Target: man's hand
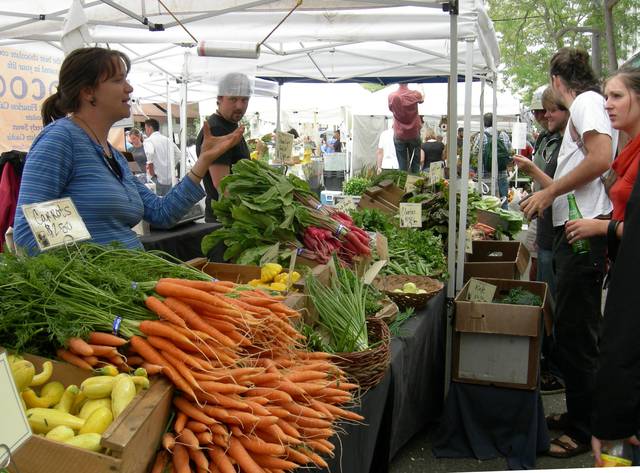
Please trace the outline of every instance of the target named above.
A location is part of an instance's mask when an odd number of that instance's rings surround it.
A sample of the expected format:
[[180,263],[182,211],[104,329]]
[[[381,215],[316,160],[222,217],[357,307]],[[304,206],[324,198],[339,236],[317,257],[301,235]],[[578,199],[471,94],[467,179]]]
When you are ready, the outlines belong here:
[[517,154],[513,156],[513,161],[518,167],[522,171],[526,173],[530,173],[536,166],[531,160],[521,155]]
[[556,197],[549,191],[549,187],[529,195],[525,200],[521,202],[520,207],[529,221],[530,220],[542,214],[545,209],[551,205]]

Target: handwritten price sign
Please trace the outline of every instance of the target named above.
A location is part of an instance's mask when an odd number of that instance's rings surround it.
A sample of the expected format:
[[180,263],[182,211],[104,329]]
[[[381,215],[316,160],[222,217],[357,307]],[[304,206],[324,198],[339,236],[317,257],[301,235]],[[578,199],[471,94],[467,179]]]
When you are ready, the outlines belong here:
[[278,131],[276,134],[276,162],[283,162],[290,158],[292,154],[294,137],[293,135],[285,132]]
[[71,243],[90,239],[91,237],[71,198],[66,198],[22,206],[23,212],[38,245],[41,251]]
[[399,207],[400,221],[400,226],[404,228],[422,228],[422,203],[406,203],[402,202]]
[[468,294],[467,300],[475,302],[492,302],[496,291],[497,290],[497,286],[472,278],[469,283]]

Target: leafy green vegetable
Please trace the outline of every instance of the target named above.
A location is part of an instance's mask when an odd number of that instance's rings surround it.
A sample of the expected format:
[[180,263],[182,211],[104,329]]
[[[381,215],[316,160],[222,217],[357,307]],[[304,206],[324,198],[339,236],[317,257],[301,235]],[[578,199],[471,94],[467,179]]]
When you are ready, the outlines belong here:
[[519,288],[512,288],[506,296],[500,297],[498,296],[494,298],[493,303],[507,304],[522,305],[538,306],[538,307],[542,305],[542,299],[538,296],[523,288],[517,287]]
[[395,185],[400,188],[404,189],[408,175],[406,171],[396,170],[385,170],[372,179],[372,184],[374,186],[385,180],[392,180]]
[[392,219],[384,213],[376,209],[362,209],[351,212],[351,216],[355,225],[367,231],[374,232],[379,232],[385,235],[389,235],[396,230]]
[[345,195],[349,195],[360,196],[371,186],[371,180],[364,178],[359,177],[355,177],[350,179],[343,184],[343,191]]

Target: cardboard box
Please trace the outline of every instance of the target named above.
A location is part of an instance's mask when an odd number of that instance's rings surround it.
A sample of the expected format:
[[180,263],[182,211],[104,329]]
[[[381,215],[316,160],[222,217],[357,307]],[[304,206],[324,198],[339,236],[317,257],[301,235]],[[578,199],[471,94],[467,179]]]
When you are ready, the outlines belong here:
[[[101,445],[108,449],[106,454],[92,452],[53,441],[34,435],[13,455],[13,461],[21,473],[67,473],[77,471],[90,471],[94,473],[137,473],[147,471],[154,459],[169,416],[173,393],[173,385],[163,376],[152,377],[149,389],[141,391],[123,412],[102,435]],[[63,362],[53,361],[54,367],[51,380],[61,381],[65,386],[71,384],[79,385],[92,374]],[[32,356],[24,356],[36,365],[36,371],[40,371],[44,358]]]
[[509,225],[508,222],[497,214],[496,213],[480,209],[478,209],[476,214],[479,223],[485,224],[495,229],[499,229],[503,231],[507,230]]
[[402,189],[393,184],[392,180],[384,180],[377,185],[366,190],[362,196],[358,205],[359,208],[374,208],[390,215],[396,215],[399,209],[399,205],[405,193],[404,189]]
[[542,300],[541,307],[531,306],[476,302],[467,301],[469,282],[465,285],[455,300],[455,318],[452,353],[452,379],[456,381],[531,390],[537,388],[538,382],[540,349],[542,338],[543,313],[548,316],[547,288],[546,283],[484,278],[477,279],[497,286],[496,295],[506,294],[512,288],[521,287],[539,296]]
[[473,241],[472,245],[473,253],[467,255],[467,261],[464,265],[464,282],[466,282],[472,277],[485,277],[501,279],[520,279],[525,273],[527,269],[530,257],[529,252],[522,243],[515,241]]

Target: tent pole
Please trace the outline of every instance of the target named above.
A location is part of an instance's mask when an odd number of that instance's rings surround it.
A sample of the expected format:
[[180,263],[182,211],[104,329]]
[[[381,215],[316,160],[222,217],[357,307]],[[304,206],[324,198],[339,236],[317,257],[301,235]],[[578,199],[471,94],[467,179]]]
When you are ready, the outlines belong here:
[[499,195],[497,185],[498,172],[497,155],[497,141],[498,137],[497,124],[497,71],[493,76],[493,93],[492,112],[493,116],[492,127],[492,151],[491,192],[493,196]]
[[480,107],[479,127],[480,131],[477,141],[478,145],[478,158],[477,162],[478,182],[478,194],[483,195],[484,172],[482,155],[483,157],[484,131],[484,116],[485,94],[486,79],[483,77],[481,80]]
[[457,174],[457,141],[456,137],[457,127],[457,85],[458,37],[458,0],[450,0],[448,5],[450,16],[450,71],[449,84],[448,137],[449,190],[448,233],[448,268],[449,278],[447,286],[447,310],[445,352],[445,398],[448,393],[450,380],[451,366],[452,329],[453,315],[453,299],[455,295],[455,260],[456,226]]
[[181,176],[185,176],[187,163],[186,156],[186,144],[187,122],[187,92],[189,72],[188,69],[188,60],[189,54],[185,52],[183,66],[182,82],[181,87],[180,127],[181,133],[180,138],[181,160],[180,172]]
[[464,268],[464,262],[466,246],[466,240],[468,189],[470,150],[470,134],[471,116],[473,73],[473,46],[474,40],[466,39],[465,83],[464,131],[462,157],[462,167],[460,181],[460,192],[461,196],[460,201],[459,230],[458,234],[456,290],[460,290],[463,286]]
[[282,86],[281,82],[278,82],[278,94],[276,98],[277,102],[276,117],[276,129],[277,131],[281,131],[281,100]]
[[[167,134],[171,144],[173,142],[173,127],[172,106],[170,94],[170,90],[169,75],[165,75],[166,81],[167,110],[166,114],[167,118]],[[169,160],[171,172],[172,179],[172,184],[174,187],[177,183],[177,179],[175,174],[176,164],[176,157],[172,146],[168,146]]]

